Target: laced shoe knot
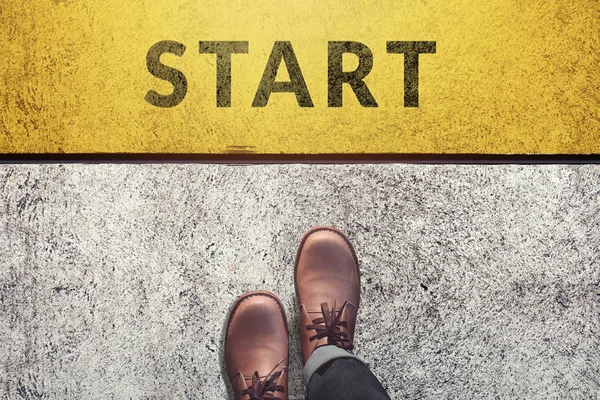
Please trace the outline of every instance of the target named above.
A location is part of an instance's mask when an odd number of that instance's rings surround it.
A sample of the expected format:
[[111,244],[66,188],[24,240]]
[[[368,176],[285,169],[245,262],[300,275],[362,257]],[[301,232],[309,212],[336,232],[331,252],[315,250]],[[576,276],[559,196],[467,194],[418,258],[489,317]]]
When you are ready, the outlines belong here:
[[346,301],[340,309],[336,309],[336,300],[334,297],[331,311],[330,311],[327,303],[321,303],[321,309],[322,317],[312,320],[312,324],[306,325],[306,330],[315,330],[316,334],[309,338],[309,341],[319,340],[326,337],[329,344],[348,350],[353,350],[353,344],[346,332],[341,331],[341,328],[347,328],[347,322],[341,320],[341,315],[344,308],[348,302]]
[[251,400],[279,400],[281,399],[273,394],[276,392],[284,393],[284,387],[281,385],[277,385],[276,383],[285,368],[278,372],[274,372],[277,367],[285,360],[285,358],[278,362],[271,372],[263,379],[261,379],[257,370],[252,376],[252,381],[250,386],[242,391],[242,396],[249,395]]

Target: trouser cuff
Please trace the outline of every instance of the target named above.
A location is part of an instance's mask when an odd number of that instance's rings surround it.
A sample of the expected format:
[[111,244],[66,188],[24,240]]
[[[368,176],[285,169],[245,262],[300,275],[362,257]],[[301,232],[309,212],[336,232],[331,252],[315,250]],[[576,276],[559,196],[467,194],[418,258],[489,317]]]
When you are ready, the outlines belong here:
[[340,358],[353,358],[364,364],[362,360],[357,356],[345,350],[334,345],[326,345],[318,348],[314,351],[307,361],[303,369],[302,378],[302,382],[305,389],[306,390],[314,373],[325,364],[333,360]]

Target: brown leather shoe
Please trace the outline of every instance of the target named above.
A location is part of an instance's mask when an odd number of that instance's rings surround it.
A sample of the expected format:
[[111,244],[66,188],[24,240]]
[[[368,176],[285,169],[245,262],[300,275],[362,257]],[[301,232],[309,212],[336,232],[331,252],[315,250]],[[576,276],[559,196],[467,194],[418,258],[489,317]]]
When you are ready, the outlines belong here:
[[247,292],[236,300],[230,313],[225,340],[225,358],[227,371],[234,391],[236,400],[288,400],[288,387],[288,333],[287,322],[283,306],[278,297],[269,292],[261,291]]
[[296,290],[300,305],[301,323],[301,337],[304,364],[316,348],[328,344],[334,345],[350,351],[353,347],[354,332],[360,296],[360,277],[357,257],[347,237],[338,229],[331,227],[314,227],[304,235],[297,253],[295,274]]

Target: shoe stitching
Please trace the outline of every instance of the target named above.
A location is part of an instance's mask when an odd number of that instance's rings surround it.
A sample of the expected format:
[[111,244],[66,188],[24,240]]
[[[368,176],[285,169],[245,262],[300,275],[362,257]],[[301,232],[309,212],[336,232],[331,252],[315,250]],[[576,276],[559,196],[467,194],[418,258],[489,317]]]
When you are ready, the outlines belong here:
[[236,302],[234,307],[231,311],[227,325],[226,336],[229,332],[231,323],[234,315],[236,311],[243,302],[252,297],[258,296],[262,296],[267,297],[271,299],[275,302],[279,309],[282,317],[287,335],[289,336],[289,332],[286,319],[285,312],[277,298],[273,295],[265,292],[258,293],[253,293],[246,296],[242,299]]
[[331,232],[342,238],[347,248],[351,253],[356,267],[358,268],[358,259],[352,246],[348,239],[345,235],[340,233],[337,229],[333,229],[330,227],[320,227],[312,230],[310,232],[304,239],[301,244],[300,248],[303,248],[305,243],[309,237],[313,234],[318,232],[325,231]]
[[303,238],[297,252],[295,266],[295,270],[294,279],[295,287],[298,299],[297,273],[300,257],[301,252],[306,242],[311,235],[318,232],[325,231],[331,232],[343,239],[344,243],[353,256],[353,260],[355,264],[356,271],[360,282],[360,270],[357,256],[348,238],[344,235],[340,233],[337,229],[332,229],[332,227],[320,227],[318,228],[314,228],[307,233]]

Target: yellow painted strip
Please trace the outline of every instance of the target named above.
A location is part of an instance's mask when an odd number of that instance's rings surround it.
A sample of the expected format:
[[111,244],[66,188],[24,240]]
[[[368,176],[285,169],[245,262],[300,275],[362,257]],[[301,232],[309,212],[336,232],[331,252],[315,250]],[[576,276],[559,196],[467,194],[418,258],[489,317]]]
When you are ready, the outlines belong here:
[[[256,2],[237,0],[186,1],[42,0],[31,2],[4,0],[0,6],[0,153],[83,153],[106,152],[163,153],[476,153],[563,154],[600,153],[600,3],[596,0],[469,1],[425,0],[418,1],[388,0],[367,1],[271,0]],[[372,52],[373,68],[364,80],[378,107],[362,107],[348,84],[343,84],[343,107],[328,107],[328,44],[339,40],[363,43]],[[314,107],[300,107],[294,93],[271,93],[266,107],[252,107],[274,42],[289,40]],[[173,91],[173,85],[150,74],[145,63],[150,47],[166,39],[185,45],[184,55],[166,54],[161,59],[164,64],[180,71],[187,78],[187,91],[181,103],[171,108],[156,107],[144,100],[150,90],[166,96]],[[404,55],[387,53],[387,41],[435,41],[435,54],[419,54],[419,107],[404,107]],[[200,53],[199,41],[245,41],[249,51],[231,54],[231,107],[218,107],[216,95],[216,54]],[[357,56],[344,55],[344,71],[353,71],[358,65]],[[283,63],[276,78],[279,82],[290,79]]]

